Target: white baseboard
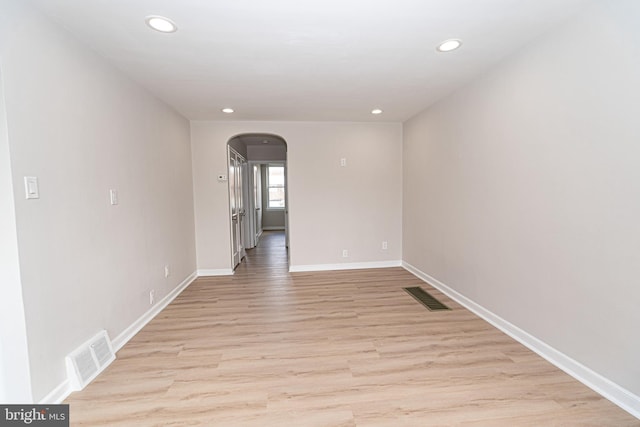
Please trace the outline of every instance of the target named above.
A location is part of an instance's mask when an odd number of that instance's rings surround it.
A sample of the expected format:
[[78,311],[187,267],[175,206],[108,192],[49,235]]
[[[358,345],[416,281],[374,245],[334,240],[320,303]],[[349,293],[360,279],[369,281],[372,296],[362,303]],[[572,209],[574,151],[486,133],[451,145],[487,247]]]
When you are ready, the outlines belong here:
[[640,418],[640,397],[632,393],[624,388],[573,359],[530,334],[514,325],[434,278],[406,262],[402,262],[402,266],[408,271],[429,284],[511,337],[576,379],[637,418]]
[[60,404],[70,395],[72,391],[70,381],[66,379],[48,394],[37,403],[41,405],[52,404]]
[[[190,275],[168,294],[121,333],[111,342],[115,353],[118,351],[150,321],[170,303],[187,287],[198,277],[195,272]],[[71,385],[69,379],[67,378],[42,399],[39,404],[58,404],[64,401],[72,392]]]
[[168,305],[185,289],[197,278],[197,274],[195,272],[191,274],[182,282],[161,300],[159,301],[132,324],[117,336],[112,342],[113,347],[115,352],[119,351],[122,347],[159,313]]
[[382,268],[397,267],[402,266],[402,261],[382,261],[378,262],[347,263],[335,264],[323,264],[301,265],[291,265],[289,268],[289,272],[300,272],[321,271],[342,270],[363,269]]
[[197,272],[197,276],[199,277],[216,276],[220,276],[233,275],[234,271],[231,269],[198,269]]

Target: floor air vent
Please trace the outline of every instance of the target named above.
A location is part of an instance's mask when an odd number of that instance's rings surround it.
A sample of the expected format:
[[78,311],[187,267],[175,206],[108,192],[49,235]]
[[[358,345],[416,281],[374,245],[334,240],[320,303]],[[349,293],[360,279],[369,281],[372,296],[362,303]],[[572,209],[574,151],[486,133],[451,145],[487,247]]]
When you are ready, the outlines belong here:
[[422,304],[431,311],[451,310],[449,308],[420,287],[411,287],[407,288],[402,288],[415,299]]
[[66,357],[67,374],[71,385],[72,390],[77,391],[81,390],[89,383],[115,359],[115,355],[106,331],[103,330]]

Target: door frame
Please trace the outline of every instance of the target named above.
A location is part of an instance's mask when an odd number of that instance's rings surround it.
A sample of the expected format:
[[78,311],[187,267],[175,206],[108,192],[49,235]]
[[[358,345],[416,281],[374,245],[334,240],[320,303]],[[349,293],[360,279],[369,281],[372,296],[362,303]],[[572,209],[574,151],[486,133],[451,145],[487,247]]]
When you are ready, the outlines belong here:
[[[285,236],[287,252],[287,262],[290,263],[289,209],[289,188],[288,165],[289,161],[288,144],[286,140],[282,136],[266,132],[243,132],[230,137],[227,141],[227,148],[226,153],[227,159],[227,170],[228,172],[231,164],[231,150],[243,160],[242,175],[241,181],[243,186],[243,203],[245,216],[244,225],[242,228],[242,248],[239,263],[235,265],[233,227],[233,218],[230,183],[231,177],[227,177],[228,203],[229,214],[230,248],[230,262],[232,272],[240,264],[246,255],[246,249],[252,247],[251,242],[257,244],[259,237],[255,236],[256,227],[255,220],[255,198],[253,192],[253,165],[259,164],[263,166],[268,164],[275,163],[284,165],[285,173]],[[274,137],[284,144],[285,152],[285,156],[284,160],[277,160],[273,159],[251,160],[238,152],[231,143],[237,138],[247,136]],[[247,217],[246,212],[251,208],[251,220]]]
[[[256,160],[247,160],[248,169],[247,167],[248,183],[248,192],[247,196],[248,200],[248,207],[247,211],[252,213],[248,217],[250,218],[247,224],[248,237],[248,243],[247,248],[252,248],[258,245],[259,239],[258,231],[262,231],[262,226],[256,223],[256,208],[262,209],[262,200],[260,200],[260,206],[256,207],[255,199],[256,199],[254,171],[254,167],[265,165],[264,161]],[[262,174],[262,168],[259,173]]]

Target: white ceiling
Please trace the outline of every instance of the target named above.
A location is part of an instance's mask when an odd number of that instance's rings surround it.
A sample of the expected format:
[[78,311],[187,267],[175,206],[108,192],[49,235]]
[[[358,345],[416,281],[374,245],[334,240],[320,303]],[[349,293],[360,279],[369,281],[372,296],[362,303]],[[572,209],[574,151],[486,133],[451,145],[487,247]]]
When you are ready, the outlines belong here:
[[[504,57],[570,16],[585,5],[583,0],[95,0],[31,0],[44,12],[161,99],[188,118],[195,120],[310,120],[347,121],[404,121],[472,79]],[[178,24],[178,32],[166,35],[151,30],[143,23],[146,15],[164,15]],[[458,51],[437,54],[437,43],[449,38],[461,38],[464,44]],[[223,114],[220,109],[227,106],[236,109],[233,115]],[[369,114],[372,108],[381,108],[385,112],[377,117]]]

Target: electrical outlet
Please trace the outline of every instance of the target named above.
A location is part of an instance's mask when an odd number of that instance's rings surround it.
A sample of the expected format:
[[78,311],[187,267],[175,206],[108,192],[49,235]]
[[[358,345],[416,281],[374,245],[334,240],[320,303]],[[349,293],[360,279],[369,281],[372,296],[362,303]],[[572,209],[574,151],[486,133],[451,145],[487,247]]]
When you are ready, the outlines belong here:
[[341,167],[346,167],[347,165],[347,160],[346,158],[342,158],[341,157],[340,162]]
[[345,248],[342,252],[342,256],[346,258],[347,257],[349,256],[347,248],[346,250]]
[[151,290],[149,293],[149,301],[150,305],[153,305],[155,300],[155,290]]
[[170,267],[169,265],[165,265],[164,270],[165,279],[166,277],[167,279],[170,275]]
[[388,243],[387,241],[383,241],[382,244],[382,250],[387,250],[388,248]]

